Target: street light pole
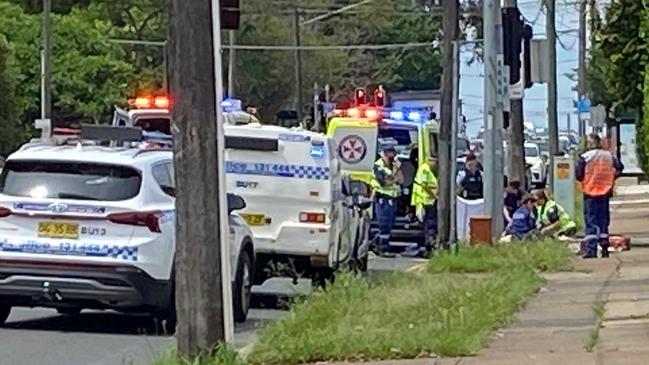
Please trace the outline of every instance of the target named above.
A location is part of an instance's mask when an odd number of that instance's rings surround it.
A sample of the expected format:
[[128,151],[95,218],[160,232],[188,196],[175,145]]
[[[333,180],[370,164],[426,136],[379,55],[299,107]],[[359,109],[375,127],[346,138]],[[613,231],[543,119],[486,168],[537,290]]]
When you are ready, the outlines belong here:
[[296,87],[295,85],[296,99],[296,111],[299,125],[302,123],[302,78],[301,55],[301,51],[299,48],[301,43],[300,40],[300,28],[299,19],[298,4],[298,0],[294,0],[294,15],[293,19],[294,35],[294,44],[296,48],[294,51],[295,65],[295,79]]
[[43,14],[42,37],[42,68],[41,91],[41,119],[47,119],[51,118],[52,107],[51,90],[51,54],[52,50],[51,45],[51,0],[43,0]]
[[[227,94],[229,98],[235,97],[235,81],[234,77],[235,71],[234,72],[235,64],[235,57],[236,51],[234,48],[230,48],[228,52],[229,59],[228,66],[228,87]],[[229,30],[229,46],[233,46],[235,42],[235,30]]]

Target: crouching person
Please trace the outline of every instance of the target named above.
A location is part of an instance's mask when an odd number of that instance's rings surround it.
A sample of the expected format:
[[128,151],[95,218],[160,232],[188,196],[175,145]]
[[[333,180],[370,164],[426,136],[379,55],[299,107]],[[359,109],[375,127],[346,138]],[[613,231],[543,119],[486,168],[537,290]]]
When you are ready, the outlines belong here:
[[544,191],[540,190],[535,193],[537,212],[537,219],[541,229],[541,234],[547,236],[559,237],[562,236],[572,236],[576,234],[577,228],[576,224],[567,212],[559,205],[555,201],[548,199],[548,198]]
[[511,221],[506,229],[506,234],[510,236],[513,239],[520,240],[532,238],[538,233],[537,226],[537,220],[535,214],[535,196],[527,194],[523,196],[520,207],[512,214]]

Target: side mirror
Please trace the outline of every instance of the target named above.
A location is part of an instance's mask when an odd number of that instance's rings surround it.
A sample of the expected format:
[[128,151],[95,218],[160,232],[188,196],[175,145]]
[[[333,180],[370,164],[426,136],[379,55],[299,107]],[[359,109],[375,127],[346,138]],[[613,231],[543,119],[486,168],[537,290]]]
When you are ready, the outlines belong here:
[[238,195],[230,193],[227,194],[227,199],[228,213],[232,213],[233,211],[240,210],[244,209],[246,206],[245,200],[241,197]]
[[163,192],[168,195],[175,198],[176,196],[175,192],[175,188],[170,186],[162,185],[160,186]]
[[367,196],[369,192],[369,189],[367,185],[363,182],[358,180],[354,180],[350,179],[349,182],[349,195],[354,196]]

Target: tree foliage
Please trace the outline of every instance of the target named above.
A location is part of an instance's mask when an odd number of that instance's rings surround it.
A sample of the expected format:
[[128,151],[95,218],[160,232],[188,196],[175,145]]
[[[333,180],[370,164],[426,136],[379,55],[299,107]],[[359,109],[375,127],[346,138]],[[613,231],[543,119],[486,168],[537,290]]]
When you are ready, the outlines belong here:
[[21,107],[20,101],[16,96],[16,91],[18,83],[18,74],[13,55],[8,42],[4,36],[0,33],[0,129],[3,131],[0,134],[0,154],[6,154],[15,148],[21,140],[25,138],[27,130],[19,122],[19,116]]
[[[110,116],[113,105],[122,102],[127,96],[129,83],[134,79],[132,65],[125,61],[125,52],[117,45],[110,43],[107,37],[111,29],[110,23],[85,18],[81,10],[73,9],[68,15],[53,15],[52,58],[53,62],[52,75],[53,116],[54,122],[70,122],[104,120]],[[19,83],[16,88],[16,97],[23,108],[20,114],[23,122],[30,123],[39,115],[40,87],[40,17],[25,13],[20,7],[0,2],[0,34],[4,35],[15,52]]]

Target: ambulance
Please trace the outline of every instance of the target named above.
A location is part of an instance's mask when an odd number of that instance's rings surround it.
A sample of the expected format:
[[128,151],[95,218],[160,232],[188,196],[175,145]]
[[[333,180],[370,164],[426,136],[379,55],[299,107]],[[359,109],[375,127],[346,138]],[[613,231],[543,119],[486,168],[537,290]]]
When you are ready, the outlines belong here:
[[312,277],[316,282],[329,279],[340,266],[367,269],[370,235],[370,218],[366,211],[372,202],[367,199],[364,206],[357,204],[344,185],[345,181],[334,140],[326,136],[300,129],[250,123],[246,124],[225,124],[226,175],[227,191],[238,194],[246,200],[246,208],[239,212],[251,228],[255,239],[258,267],[267,269],[258,270],[254,283],[259,285],[272,276]]
[[[382,101],[374,104],[358,102],[359,91],[357,90],[357,104],[349,108],[334,110],[327,122],[327,135],[336,142],[335,150],[341,162],[341,169],[357,180],[369,185],[373,177],[373,166],[378,158],[381,144],[388,143],[396,146],[397,156],[401,163],[404,179],[401,194],[397,201],[397,218],[392,233],[391,243],[402,242],[408,243],[419,242],[423,239],[422,225],[418,222],[415,208],[410,204],[415,175],[420,164],[427,163],[430,158],[438,156],[438,142],[439,124],[431,118],[431,111],[424,109],[392,109],[381,107]],[[373,224],[372,233],[379,229]]]

